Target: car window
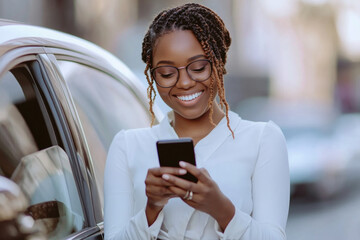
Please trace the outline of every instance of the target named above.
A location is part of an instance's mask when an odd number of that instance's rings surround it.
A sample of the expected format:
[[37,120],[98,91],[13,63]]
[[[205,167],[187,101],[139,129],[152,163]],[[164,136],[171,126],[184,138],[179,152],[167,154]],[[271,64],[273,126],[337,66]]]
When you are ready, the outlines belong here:
[[48,234],[48,238],[59,239],[82,229],[84,219],[82,213],[79,198],[73,197],[78,195],[74,178],[72,174],[71,168],[68,157],[64,151],[58,146],[54,146],[49,148],[24,156],[12,175],[12,180],[18,184],[30,201],[30,205],[26,212],[36,220],[42,222]]
[[133,91],[126,85],[106,73],[91,67],[83,65],[78,63],[60,60],[59,65],[72,96],[82,125],[89,148],[95,172],[97,185],[99,190],[101,203],[103,204],[103,178],[106,156],[108,149],[113,138],[121,129],[125,129],[149,126],[150,117],[146,108]]
[[84,216],[69,159],[65,152],[61,149],[62,144],[59,140],[58,131],[54,126],[54,121],[47,110],[48,106],[31,72],[32,64],[28,63],[17,66],[0,77],[0,174],[16,182],[27,196],[30,205],[27,210],[27,214],[32,215],[35,220],[42,223],[47,231],[48,238],[58,239],[80,230],[84,227]]

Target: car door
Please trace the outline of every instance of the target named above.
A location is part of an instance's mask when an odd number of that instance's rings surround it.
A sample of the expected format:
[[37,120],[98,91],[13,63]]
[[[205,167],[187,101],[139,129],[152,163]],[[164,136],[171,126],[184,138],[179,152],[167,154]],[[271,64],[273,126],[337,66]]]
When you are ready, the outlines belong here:
[[[111,142],[116,133],[123,129],[143,127],[147,127],[150,125],[151,117],[148,110],[148,104],[145,93],[145,89],[136,86],[137,82],[133,80],[126,74],[129,69],[123,69],[121,64],[116,68],[111,66],[107,60],[97,53],[74,51],[70,49],[56,48],[47,48],[48,53],[46,57],[42,56],[46,66],[50,68],[55,79],[58,75],[59,79],[53,82],[55,91],[67,119],[73,135],[73,139],[77,139],[75,145],[79,158],[86,167],[86,172],[90,173],[88,177],[90,186],[95,209],[101,209],[101,215],[96,210],[95,220],[97,225],[102,229],[103,227],[103,208],[104,204],[103,195],[103,185],[104,171],[107,152]],[[156,121],[158,121],[160,114],[156,114]],[[96,191],[99,198],[95,196]]]
[[77,151],[71,130],[54,90],[52,83],[54,77],[45,65],[46,54],[43,47],[23,47],[9,51],[0,57],[0,174],[16,182],[29,199],[29,207],[27,211],[35,220],[43,225],[49,239],[69,238],[84,239],[102,239],[102,232],[96,221],[96,215],[101,215],[101,209],[94,208],[92,195],[98,196],[97,192],[93,194],[89,177]]
[[[149,126],[151,117],[147,109],[146,90],[127,67],[114,56],[95,45],[78,38],[55,31],[26,26],[21,26],[24,37],[19,30],[6,29],[13,34],[5,35],[9,40],[0,46],[0,174],[15,180],[30,199],[29,214],[33,213],[34,218],[49,228],[47,231],[49,238],[84,239],[103,239],[103,176],[107,150],[115,134],[122,129]],[[161,111],[154,105],[155,123],[163,117]],[[42,209],[48,209],[49,214],[36,214]],[[19,35],[17,40],[14,35]]]
[[[69,111],[66,111],[69,119],[79,119],[72,124],[74,129],[78,129],[79,136],[82,140],[78,143],[86,143],[86,146],[77,146],[85,165],[89,167],[88,171],[94,174],[93,178],[100,197],[99,207],[103,210],[103,183],[105,162],[108,149],[112,140],[116,133],[123,129],[146,127],[150,125],[151,117],[147,108],[147,101],[144,97],[144,92],[139,91],[120,69],[115,69],[110,66],[102,59],[98,57],[96,58],[81,53],[68,50],[54,48],[47,51],[53,53],[53,55],[48,55],[55,72],[63,78],[60,82],[64,90],[71,98],[71,103],[69,107]],[[69,117],[76,112],[77,116]]]

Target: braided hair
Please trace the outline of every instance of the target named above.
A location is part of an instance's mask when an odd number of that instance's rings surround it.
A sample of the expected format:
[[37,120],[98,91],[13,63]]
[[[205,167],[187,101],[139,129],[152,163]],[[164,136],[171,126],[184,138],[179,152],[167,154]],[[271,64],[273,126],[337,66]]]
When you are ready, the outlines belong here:
[[155,118],[153,110],[153,105],[156,94],[154,87],[154,81],[153,77],[149,77],[149,72],[152,67],[153,49],[157,39],[165,34],[178,30],[191,30],[199,42],[207,57],[212,61],[213,73],[210,85],[210,96],[208,104],[210,111],[209,117],[212,124],[215,125],[212,118],[213,112],[213,101],[215,93],[214,86],[216,84],[221,107],[225,110],[228,127],[234,138],[234,133],[230,127],[228,114],[229,106],[225,98],[225,93],[223,77],[226,72],[225,65],[227,56],[227,52],[231,43],[230,35],[221,18],[214,12],[210,9],[199,4],[191,3],[165,10],[159,13],[152,22],[144,38],[142,46],[142,59],[146,65],[144,72],[149,85],[147,91],[149,102],[149,109],[152,116],[151,126]]

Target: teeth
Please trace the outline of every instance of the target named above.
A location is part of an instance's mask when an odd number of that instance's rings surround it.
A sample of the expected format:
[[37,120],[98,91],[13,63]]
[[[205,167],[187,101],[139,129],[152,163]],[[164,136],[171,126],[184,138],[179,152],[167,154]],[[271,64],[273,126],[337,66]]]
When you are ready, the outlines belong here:
[[177,97],[177,98],[183,101],[190,101],[200,96],[202,92],[198,92],[190,95],[178,96]]

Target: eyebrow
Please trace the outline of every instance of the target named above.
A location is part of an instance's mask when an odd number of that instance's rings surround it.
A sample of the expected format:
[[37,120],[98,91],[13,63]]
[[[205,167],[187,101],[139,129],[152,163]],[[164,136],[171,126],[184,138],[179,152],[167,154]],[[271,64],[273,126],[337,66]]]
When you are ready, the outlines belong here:
[[[187,60],[188,63],[195,60],[200,58],[204,58],[205,57],[206,59],[206,56],[202,54],[198,55],[191,57]],[[175,63],[171,61],[161,60],[163,61],[159,61],[156,65],[157,66],[160,64],[173,64]]]

